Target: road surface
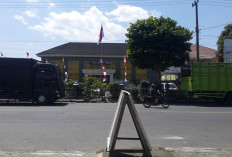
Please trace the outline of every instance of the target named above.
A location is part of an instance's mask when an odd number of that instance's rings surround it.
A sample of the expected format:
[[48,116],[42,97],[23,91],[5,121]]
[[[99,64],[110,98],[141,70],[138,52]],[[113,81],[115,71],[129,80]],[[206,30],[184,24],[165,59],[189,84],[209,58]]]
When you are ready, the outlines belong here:
[[[117,105],[117,103],[57,103],[53,105],[39,106],[29,103],[12,103],[8,104],[0,103],[0,150],[4,152],[64,152],[87,153],[93,153],[101,149],[106,148],[106,140],[109,133]],[[232,151],[232,107],[223,106],[212,104],[178,104],[172,105],[167,110],[160,107],[145,108],[140,104],[135,105],[152,148],[158,146],[173,150],[224,150]],[[119,134],[122,137],[138,137],[128,110],[126,107]],[[117,141],[116,148],[141,147],[140,143],[136,141]]]

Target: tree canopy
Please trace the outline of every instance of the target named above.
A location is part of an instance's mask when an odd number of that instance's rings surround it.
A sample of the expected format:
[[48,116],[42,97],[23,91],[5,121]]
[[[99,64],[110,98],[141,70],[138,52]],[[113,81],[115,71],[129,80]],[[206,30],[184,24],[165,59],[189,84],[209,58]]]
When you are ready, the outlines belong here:
[[179,66],[183,65],[184,61],[189,58],[189,53],[191,45],[188,41],[192,39],[193,32],[183,27],[177,25],[178,23],[170,18],[165,18],[161,16],[160,18],[152,17],[152,16],[147,19],[142,20],[138,20],[134,23],[130,23],[130,26],[126,35],[128,38],[127,42],[128,44],[128,58],[130,58],[133,65],[143,69],[151,69],[155,70],[159,73],[169,67],[174,66]]
[[219,37],[217,42],[218,50],[216,56],[218,57],[218,61],[221,62],[225,61],[224,60],[224,39],[232,39],[232,24],[229,24],[225,26],[224,29],[221,33]]

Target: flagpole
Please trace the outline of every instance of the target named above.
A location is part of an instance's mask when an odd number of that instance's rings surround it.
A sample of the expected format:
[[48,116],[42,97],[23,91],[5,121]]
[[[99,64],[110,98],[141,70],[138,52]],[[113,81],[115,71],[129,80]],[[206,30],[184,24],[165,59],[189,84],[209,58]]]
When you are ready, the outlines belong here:
[[102,41],[101,43],[101,57],[102,55]]
[[104,37],[104,34],[102,24],[101,27],[100,31],[98,44],[101,44],[101,51],[100,49],[101,53],[101,59],[100,60],[103,72],[104,78],[103,77],[103,82],[107,81],[106,80],[106,74],[107,76],[106,70],[103,64],[102,55],[102,37]]

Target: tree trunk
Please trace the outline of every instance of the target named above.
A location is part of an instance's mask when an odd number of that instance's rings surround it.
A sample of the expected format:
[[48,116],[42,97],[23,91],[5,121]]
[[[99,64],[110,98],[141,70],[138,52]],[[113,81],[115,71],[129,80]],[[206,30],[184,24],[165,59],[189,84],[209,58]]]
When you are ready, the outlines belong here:
[[155,72],[157,73],[156,76],[156,83],[159,84],[161,83],[161,69],[160,71],[159,67],[155,66]]
[[161,82],[161,72],[158,68],[157,73],[157,84],[160,84]]

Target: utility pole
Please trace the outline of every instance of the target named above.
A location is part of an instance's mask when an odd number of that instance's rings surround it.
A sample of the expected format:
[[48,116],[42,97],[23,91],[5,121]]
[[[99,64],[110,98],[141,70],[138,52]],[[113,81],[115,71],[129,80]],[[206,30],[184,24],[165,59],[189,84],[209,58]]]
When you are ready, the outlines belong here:
[[199,33],[198,18],[198,4],[199,0],[194,0],[194,3],[192,3],[192,7],[194,7],[195,5],[196,11],[196,47],[197,49],[196,48],[197,52],[196,50],[197,54],[197,62],[199,62]]

